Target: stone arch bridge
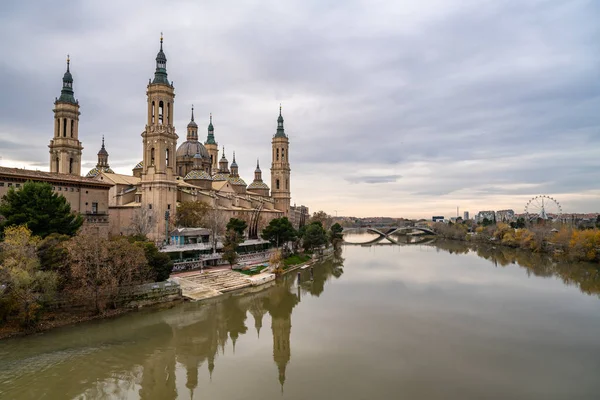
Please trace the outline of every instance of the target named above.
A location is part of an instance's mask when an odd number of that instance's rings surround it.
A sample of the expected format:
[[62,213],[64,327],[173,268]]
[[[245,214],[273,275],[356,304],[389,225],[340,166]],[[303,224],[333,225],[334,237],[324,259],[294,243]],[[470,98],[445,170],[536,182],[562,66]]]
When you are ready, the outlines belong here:
[[368,242],[360,243],[347,242],[344,238],[344,243],[349,244],[355,244],[366,245],[375,244],[384,239],[386,239],[393,244],[399,244],[398,240],[390,236],[395,234],[411,236],[420,235],[437,235],[437,233],[427,227],[413,226],[408,226],[404,227],[377,227],[355,228],[345,228],[342,233],[343,235],[354,232],[363,231],[376,234],[380,236]]

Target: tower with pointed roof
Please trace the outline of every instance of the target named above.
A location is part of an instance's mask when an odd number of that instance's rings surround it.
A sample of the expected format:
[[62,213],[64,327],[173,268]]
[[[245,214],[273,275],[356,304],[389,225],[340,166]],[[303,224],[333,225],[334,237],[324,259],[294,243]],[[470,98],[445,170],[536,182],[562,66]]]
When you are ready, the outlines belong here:
[[269,188],[267,184],[263,182],[262,177],[262,172],[259,165],[259,161],[257,158],[257,163],[256,168],[254,174],[254,181],[247,187],[247,191],[251,193],[251,194],[255,194],[264,197],[269,197]]
[[210,115],[210,121],[208,127],[208,132],[207,139],[204,144],[207,151],[208,151],[211,161],[211,169],[214,174],[218,169],[218,144],[215,140],[214,133],[214,129],[212,121],[212,112]]
[[230,174],[228,180],[235,192],[239,194],[246,194],[246,184],[244,180],[239,176],[239,169],[236,160],[235,156],[235,152],[233,152],[233,160],[230,167]]
[[97,165],[91,170],[87,173],[86,177],[92,178],[96,176],[101,172],[114,173],[110,167],[108,161],[108,157],[109,155],[105,147],[104,135],[102,138],[102,143],[101,148],[97,154],[98,158]]
[[70,58],[67,56],[67,69],[63,77],[63,83],[60,97],[55,100],[53,112],[54,112],[54,135],[49,145],[50,159],[50,172],[77,175],[81,175],[81,156],[83,148],[78,136],[79,106],[78,101],[74,98],[73,83],[73,78],[70,72]]
[[143,165],[141,175],[141,206],[149,211],[156,222],[153,226],[153,230],[149,235],[152,240],[159,241],[165,239],[165,217],[167,210],[173,218],[176,211],[177,191],[176,170],[176,147],[178,138],[173,124],[174,100],[175,95],[173,84],[168,81],[166,66],[167,59],[163,50],[163,38],[161,33],[160,48],[156,58],[156,68],[154,78],[147,86],[147,95],[148,111],[146,127],[142,134],[143,142]]
[[283,212],[285,217],[289,217],[291,196],[290,185],[289,143],[289,139],[284,130],[284,121],[280,107],[280,112],[277,121],[277,130],[272,140],[272,154],[271,177],[271,195],[274,201],[275,208]]

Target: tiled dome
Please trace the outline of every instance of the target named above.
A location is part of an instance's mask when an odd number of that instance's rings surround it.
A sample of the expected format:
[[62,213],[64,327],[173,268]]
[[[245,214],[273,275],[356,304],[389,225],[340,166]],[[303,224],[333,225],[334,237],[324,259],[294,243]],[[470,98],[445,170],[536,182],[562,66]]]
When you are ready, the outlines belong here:
[[208,180],[213,180],[213,179],[206,171],[202,170],[193,170],[188,173],[184,178],[184,180],[201,180],[199,179]]

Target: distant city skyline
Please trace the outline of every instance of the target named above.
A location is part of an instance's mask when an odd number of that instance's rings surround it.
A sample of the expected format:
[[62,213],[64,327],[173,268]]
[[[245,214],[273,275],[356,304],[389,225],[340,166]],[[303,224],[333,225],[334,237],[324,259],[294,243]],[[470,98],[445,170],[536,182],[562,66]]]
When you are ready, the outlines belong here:
[[[228,157],[235,151],[241,177],[252,180],[257,155],[265,167],[271,160],[269,147],[280,102],[283,107],[291,146],[292,204],[307,204],[311,211],[362,217],[377,215],[429,219],[433,215],[455,216],[457,206],[473,215],[482,210],[512,209],[520,214],[528,200],[543,193],[559,200],[565,213],[588,213],[600,211],[600,53],[596,50],[600,4],[587,1],[425,1],[381,1],[375,8],[370,1],[357,1],[328,4],[319,1],[265,2],[166,3],[157,1],[133,2],[72,3],[59,0],[53,3],[8,1],[0,4],[0,32],[4,38],[0,78],[4,93],[0,101],[0,165],[48,170],[48,144],[53,132],[53,100],[59,95],[66,57],[70,53],[75,95],[81,104],[80,135],[84,147],[82,175],[95,166],[103,134],[114,172],[129,174],[140,159],[145,118],[145,88],[154,71],[153,59],[162,30],[169,60],[169,75],[176,89],[174,123],[182,143],[193,103],[201,137],[205,137],[211,111],[219,145],[225,145]],[[262,178],[269,180],[267,167]]]

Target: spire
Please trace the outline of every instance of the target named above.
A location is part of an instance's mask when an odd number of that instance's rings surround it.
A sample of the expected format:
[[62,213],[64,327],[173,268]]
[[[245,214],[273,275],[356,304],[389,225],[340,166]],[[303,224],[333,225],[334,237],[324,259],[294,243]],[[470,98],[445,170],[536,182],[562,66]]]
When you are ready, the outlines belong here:
[[165,53],[163,51],[163,36],[161,31],[160,44],[160,49],[156,57],[156,68],[154,80],[151,82],[154,84],[163,84],[170,85],[170,84],[167,78],[166,64],[167,60]]
[[282,108],[280,103],[280,112],[277,121],[277,130],[275,136],[276,137],[280,137],[287,138],[287,137],[284,130],[284,124],[283,126],[284,120],[282,116]]
[[67,68],[62,80],[63,84],[60,97],[58,99],[59,102],[65,102],[74,104],[78,104],[74,97],[73,84],[73,78],[70,72],[70,58],[67,54]]
[[257,163],[255,172],[261,172],[259,165],[259,160],[257,157]]
[[191,112],[191,121],[194,122],[194,107],[192,103]]
[[207,139],[205,143],[206,144],[215,144],[216,146],[216,142],[214,136],[214,128],[212,122],[212,113],[210,113],[210,117],[209,115],[210,121],[208,127],[208,132]]

